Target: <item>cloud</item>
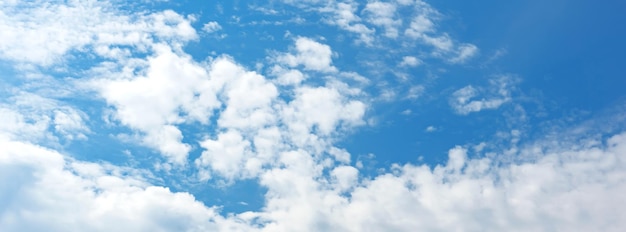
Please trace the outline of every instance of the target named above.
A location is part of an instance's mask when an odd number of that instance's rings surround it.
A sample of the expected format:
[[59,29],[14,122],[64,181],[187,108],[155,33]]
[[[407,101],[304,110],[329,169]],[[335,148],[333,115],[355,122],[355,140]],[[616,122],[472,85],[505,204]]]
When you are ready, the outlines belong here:
[[[72,83],[74,87],[98,97],[86,99],[109,113],[110,126],[129,129],[141,144],[157,151],[178,172],[176,178],[201,179],[200,184],[230,184],[243,179],[255,180],[265,190],[263,207],[242,213],[220,212],[220,206],[206,206],[184,191],[178,192],[153,184],[163,182],[150,171],[96,162],[79,161],[64,153],[58,141],[84,139],[92,132],[86,123],[97,120],[70,103],[26,91],[19,86],[0,105],[0,152],[0,231],[372,231],[619,231],[626,226],[626,214],[619,206],[626,204],[625,132],[592,135],[578,131],[573,135],[558,130],[554,136],[525,142],[519,140],[519,131],[512,130],[509,148],[486,140],[477,146],[465,145],[452,146],[443,164],[394,164],[369,174],[360,159],[352,166],[351,154],[336,143],[344,134],[365,123],[371,100],[363,87],[369,81],[356,73],[345,72],[334,66],[332,47],[306,37],[297,37],[291,50],[273,57],[270,78],[248,69],[228,55],[210,57],[204,62],[197,62],[181,48],[185,42],[196,38],[195,30],[189,26],[192,19],[169,11],[128,15],[103,2],[35,3],[25,8],[18,2],[3,2],[0,25],[6,29],[7,46],[0,47],[2,60],[45,67],[63,64],[69,53],[80,52],[99,57],[93,66],[77,70],[85,78]],[[320,6],[319,11],[329,13],[332,25],[357,34],[364,43],[377,37],[367,23],[385,28],[385,36],[394,38],[392,11],[412,3],[418,13],[398,37],[407,36],[431,46],[434,54],[452,62],[463,62],[477,52],[475,45],[457,43],[446,34],[437,32],[430,6],[420,1],[371,2],[360,13],[358,4],[350,1],[338,3],[312,0],[289,3]],[[490,79],[487,87],[465,86],[452,93],[449,103],[456,113],[465,115],[487,109],[495,109],[512,100],[517,80],[509,75]],[[53,31],[61,28],[58,39],[45,33],[43,37],[59,47],[48,48],[31,33]],[[406,97],[415,100],[424,92],[423,85],[413,85]],[[199,145],[200,155],[187,166],[195,142]],[[26,16],[51,16],[58,20],[38,21]],[[198,127],[195,135],[181,129],[186,126]],[[359,14],[378,15],[381,21],[365,17],[364,21]],[[28,38],[22,47],[17,39],[20,35]],[[408,66],[418,60],[405,56]]]
[[[331,162],[349,162],[349,154],[332,146],[332,140],[344,130],[364,124],[366,105],[361,99],[361,91],[338,80],[323,80],[322,85],[311,83],[301,83],[305,72],[335,73],[339,76],[354,76],[354,74],[341,72],[332,66],[331,51],[330,46],[313,41],[308,38],[301,37],[296,40],[294,53],[279,54],[274,62],[278,62],[269,72],[273,75],[278,75],[277,84],[290,84],[281,88],[277,87],[275,83],[252,71],[246,71],[244,67],[230,60],[218,59],[213,62],[208,72],[210,81],[222,78],[224,87],[217,94],[224,105],[223,109],[216,111],[218,131],[216,135],[199,142],[204,151],[195,162],[200,179],[205,180],[213,179],[221,181],[225,184],[230,184],[239,179],[258,178],[268,169],[282,165],[278,160],[287,154],[307,154]],[[280,94],[290,96],[281,99]],[[324,168],[332,164],[325,164]]]
[[[0,191],[3,214],[0,225],[3,230],[33,230],[64,231],[76,229],[103,230],[123,229],[138,230],[228,230],[255,231],[257,227],[265,231],[300,229],[315,231],[325,229],[344,231],[387,230],[402,231],[427,230],[509,231],[550,230],[586,231],[596,229],[607,231],[619,231],[626,216],[616,205],[626,201],[622,193],[626,190],[626,172],[623,168],[626,149],[626,134],[620,133],[602,141],[580,138],[574,141],[586,140],[586,145],[568,146],[561,141],[541,140],[521,146],[517,153],[500,156],[473,154],[461,145],[450,149],[447,164],[433,167],[425,165],[393,165],[390,171],[370,178],[361,179],[358,169],[348,166],[339,166],[332,169],[329,179],[314,171],[317,166],[310,155],[304,152],[281,153],[279,161],[286,166],[264,171],[260,181],[268,190],[265,209],[259,212],[247,212],[223,218],[215,209],[204,206],[187,193],[173,193],[166,188],[151,186],[144,178],[141,172],[102,164],[81,162],[66,158],[58,152],[27,143],[1,139],[0,164],[0,176],[3,187]],[[520,157],[520,161],[507,161],[507,156]]]
[[416,85],[410,87],[406,96],[406,98],[414,100],[419,98],[424,92],[425,91],[425,87],[421,85]]
[[385,2],[371,2],[366,4],[364,11],[367,16],[367,21],[371,23],[376,26],[382,27],[386,30],[384,36],[391,38],[397,38],[399,29],[397,28],[402,25],[402,20],[398,19],[394,19],[396,11],[396,7],[393,3]]
[[404,56],[401,62],[400,62],[399,66],[406,67],[415,67],[423,63],[422,62],[420,59],[419,59],[413,56]]
[[330,19],[327,20],[328,23],[332,25],[336,25],[342,29],[356,34],[359,36],[357,41],[366,45],[371,45],[374,39],[373,38],[374,30],[361,23],[361,17],[356,14],[358,8],[358,4],[350,1],[346,2],[339,2],[332,5],[327,5],[319,11],[331,13]]
[[4,136],[8,138],[45,143],[49,145],[58,145],[58,143],[63,141],[70,142],[74,140],[84,140],[91,131],[85,123],[88,118],[85,113],[72,106],[56,100],[47,98],[36,94],[25,92],[19,92],[15,95],[0,101],[0,119],[4,122],[0,127],[0,135]]
[[[390,172],[359,183],[354,181],[352,169],[346,169],[346,184],[329,189],[321,182],[292,170],[274,170],[263,177],[263,181],[270,189],[266,211],[263,216],[274,220],[264,228],[271,230],[288,230],[306,227],[313,231],[327,229],[343,231],[390,231],[441,230],[489,231],[565,230],[582,231],[598,228],[609,231],[619,231],[622,222],[626,215],[612,204],[626,200],[621,193],[626,189],[626,172],[622,167],[624,160],[622,156],[626,150],[626,134],[617,134],[606,141],[608,145],[596,145],[575,149],[567,149],[556,152],[537,153],[537,145],[551,147],[552,142],[530,144],[516,154],[522,155],[531,153],[534,159],[518,163],[500,163],[499,159],[482,156],[470,159],[467,149],[458,146],[449,150],[449,158],[446,164],[433,167],[409,165],[394,165]],[[346,189],[353,189],[348,196],[339,194]]]
[[2,14],[0,14],[0,26],[3,32],[0,38],[3,42],[0,46],[0,59],[21,63],[48,66],[62,62],[66,59],[67,54],[75,50],[93,49],[101,55],[116,56],[123,55],[126,50],[112,45],[119,45],[136,46],[140,48],[159,40],[186,41],[192,40],[197,38],[196,32],[190,24],[191,20],[170,10],[149,14],[125,15],[114,6],[105,2],[88,2],[74,1],[66,3],[49,3],[45,1],[35,1],[33,2],[20,2],[2,5]]
[[[241,170],[247,170],[243,167],[256,165],[259,167],[250,167],[258,171],[260,168],[261,163],[259,162],[255,163],[256,159],[252,159],[253,155],[251,151],[250,143],[244,139],[240,133],[234,130],[229,130],[229,131],[219,134],[216,140],[207,139],[199,144],[205,149],[200,158],[196,160],[196,165],[210,167],[212,171],[213,171],[227,179],[232,179],[236,176],[241,175],[245,175]],[[210,177],[210,172],[204,170],[201,174],[201,180],[208,180]]]
[[100,231],[197,231],[252,230],[249,226],[221,216],[215,208],[208,208],[188,193],[173,193],[168,188],[153,186],[147,182],[140,172],[113,166],[72,160],[57,152],[28,143],[13,141],[0,138],[0,184],[0,231],[77,231],[81,230]]
[[[490,80],[488,89],[476,88],[471,85],[462,88],[454,92],[451,97],[449,103],[456,113],[463,115],[466,115],[473,112],[477,112],[488,109],[496,109],[507,102],[511,101],[511,90],[517,82],[516,78],[508,76],[501,76]],[[478,100],[474,99],[481,93],[485,94],[487,96]]]
[[463,44],[458,47],[457,56],[450,59],[449,61],[453,63],[462,63],[466,61],[468,59],[476,55],[478,51],[478,49],[475,45],[471,44]]
[[[89,84],[104,99],[115,108],[115,118],[123,124],[144,134],[143,142],[147,145],[155,148],[162,152],[172,163],[184,164],[191,147],[181,142],[183,136],[178,128],[173,126],[185,122],[195,122],[207,123],[213,109],[222,105],[217,99],[216,94],[223,84],[219,79],[208,81],[209,73],[197,63],[193,62],[188,55],[176,53],[165,46],[156,46],[154,55],[141,62],[142,74],[125,78],[110,78],[114,76],[123,76],[114,72],[98,73],[93,75],[104,77],[92,80]],[[128,65],[130,70],[136,69],[132,63]]]
[[212,33],[221,30],[222,28],[219,24],[219,23],[214,21],[210,21],[210,22],[205,23],[202,28],[202,30],[208,33]]
[[441,18],[441,14],[429,4],[423,1],[370,1],[366,3],[351,0],[337,1],[298,1],[285,0],[281,2],[309,11],[319,12],[323,22],[335,26],[356,36],[355,42],[369,47],[381,47],[381,43],[401,44],[413,46],[414,41],[419,41],[421,45],[427,45],[434,50],[430,53],[434,57],[441,58],[452,63],[462,63],[468,60],[476,54],[478,49],[475,45],[457,42],[446,33],[438,30],[436,23]]
[[298,37],[295,42],[295,54],[285,54],[277,58],[277,62],[283,63],[292,68],[301,65],[303,66],[305,70],[309,70],[323,72],[336,72],[337,70],[332,64],[332,51],[328,45],[321,44],[311,39],[303,37]]

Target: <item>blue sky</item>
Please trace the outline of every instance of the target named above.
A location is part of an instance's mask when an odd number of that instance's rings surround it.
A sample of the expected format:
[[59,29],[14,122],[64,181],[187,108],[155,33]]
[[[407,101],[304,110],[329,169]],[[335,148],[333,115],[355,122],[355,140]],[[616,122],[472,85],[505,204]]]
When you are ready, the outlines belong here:
[[626,185],[626,70],[623,64],[626,45],[624,2],[594,3],[586,1],[483,1],[461,2],[405,0],[371,1],[280,0],[276,1],[109,1],[8,1],[0,3],[0,200],[0,231],[309,231],[621,231],[625,227]]

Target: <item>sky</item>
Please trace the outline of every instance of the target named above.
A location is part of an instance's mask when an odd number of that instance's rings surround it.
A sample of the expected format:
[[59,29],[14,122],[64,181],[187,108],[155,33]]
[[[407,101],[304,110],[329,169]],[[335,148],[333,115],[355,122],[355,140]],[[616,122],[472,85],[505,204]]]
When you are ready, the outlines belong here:
[[625,2],[547,1],[334,0],[210,1],[73,1],[7,1],[0,1],[0,231],[623,231],[626,226],[626,67],[623,63],[626,51]]

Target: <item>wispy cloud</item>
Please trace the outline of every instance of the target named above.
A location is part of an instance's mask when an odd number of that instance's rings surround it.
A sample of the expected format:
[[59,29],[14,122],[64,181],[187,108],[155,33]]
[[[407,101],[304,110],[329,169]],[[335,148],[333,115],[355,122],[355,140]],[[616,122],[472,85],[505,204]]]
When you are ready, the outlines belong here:
[[511,91],[518,80],[514,77],[504,75],[496,77],[490,80],[488,87],[479,87],[479,88],[469,85],[454,92],[451,97],[449,103],[456,113],[463,115],[466,115],[470,113],[490,109],[495,109],[512,100]]

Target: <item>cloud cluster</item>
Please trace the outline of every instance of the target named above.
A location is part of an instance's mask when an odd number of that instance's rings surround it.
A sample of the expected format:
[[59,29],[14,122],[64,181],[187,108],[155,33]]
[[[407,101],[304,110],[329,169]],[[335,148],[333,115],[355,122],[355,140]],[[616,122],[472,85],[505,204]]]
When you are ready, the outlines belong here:
[[84,1],[71,1],[66,4],[50,3],[46,1],[32,1],[28,2],[1,3],[0,28],[3,32],[0,36],[0,59],[21,63],[48,66],[58,63],[67,58],[66,54],[73,51],[83,51],[87,49],[93,49],[98,55],[115,58],[128,55],[129,49],[123,47],[129,46],[141,49],[157,40],[166,40],[187,41],[197,38],[196,32],[190,24],[190,19],[169,10],[150,14],[137,13],[133,15],[118,14],[118,10],[115,6],[105,2]]
[[[445,60],[452,63],[463,63],[478,53],[478,47],[472,44],[457,42],[446,33],[437,30],[437,22],[441,14],[426,2],[420,0],[376,1],[361,2],[352,0],[344,0],[342,1],[283,1],[283,2],[303,9],[316,11],[322,14],[324,20],[327,24],[336,26],[357,36],[356,42],[372,47],[378,42],[388,40],[410,44],[416,43],[427,46],[432,49],[431,55]],[[411,12],[408,16],[406,12]]]
[[188,193],[173,193],[168,188],[152,186],[140,171],[127,169],[98,163],[81,162],[70,159],[59,153],[33,144],[8,140],[0,138],[0,226],[0,230],[5,231],[166,231],[244,231],[248,226],[220,216],[216,208],[208,208]]
[[439,231],[457,230],[468,231],[551,231],[555,230],[585,231],[598,229],[604,231],[619,231],[623,226],[626,215],[618,206],[626,203],[623,193],[626,189],[626,171],[623,167],[626,161],[626,134],[621,133],[604,140],[587,140],[586,144],[572,148],[555,147],[560,141],[542,141],[525,145],[513,155],[526,158],[522,161],[504,161],[496,156],[475,154],[460,146],[450,149],[447,164],[433,167],[425,165],[393,165],[389,171],[369,178],[362,175],[357,168],[344,165],[335,166],[326,178],[315,171],[315,162],[310,155],[302,151],[284,153],[276,160],[285,166],[266,170],[259,180],[267,188],[266,204],[261,212],[247,212],[227,217],[220,216],[216,208],[205,206],[186,193],[173,193],[166,188],[151,186],[141,171],[96,163],[80,162],[67,158],[55,151],[27,143],[2,139],[0,157],[1,208],[0,227],[3,231],[36,231],[44,228],[49,231],[85,230],[186,231],[289,231],[293,230],[314,231],[324,230],[343,231],[412,231],[416,230]]
[[[298,36],[292,46],[270,58],[271,65],[266,75],[248,69],[229,56],[221,55],[199,63],[183,50],[182,44],[196,38],[196,31],[190,26],[192,19],[168,10],[154,13],[127,14],[105,3],[71,1],[36,5],[14,2],[1,2],[0,28],[6,29],[6,46],[0,45],[0,57],[14,63],[17,70],[25,64],[44,67],[67,66],[85,76],[76,81],[68,81],[76,90],[96,94],[92,100],[105,106],[107,115],[89,115],[70,102],[17,90],[0,104],[0,132],[0,231],[385,231],[618,231],[626,226],[626,215],[620,207],[626,205],[626,133],[618,133],[602,138],[580,136],[571,141],[563,141],[568,132],[557,131],[558,136],[498,150],[487,141],[473,151],[466,144],[450,148],[446,163],[438,165],[395,164],[377,173],[367,173],[358,165],[352,166],[351,154],[335,144],[339,135],[365,124],[369,101],[360,86],[368,80],[334,66],[332,47],[310,38]],[[86,121],[103,117],[112,125],[129,129],[139,144],[153,149],[163,157],[163,166],[192,173],[180,178],[196,178],[206,183],[230,184],[243,179],[252,179],[267,190],[262,209],[242,213],[220,212],[219,206],[206,206],[190,194],[154,185],[156,179],[150,171],[96,162],[79,161],[62,152],[61,146],[48,144],[42,141],[86,139],[92,131]],[[404,33],[431,46],[453,62],[461,62],[476,52],[474,45],[457,45],[444,34],[435,33],[429,5],[420,1],[371,2],[360,13],[353,2],[328,3],[312,0],[292,4],[321,6],[341,28],[361,34],[363,42],[371,34],[363,22],[384,28],[386,37],[392,38],[403,35],[394,11],[399,7],[418,7],[423,14],[417,14]],[[490,81],[490,88],[467,86],[453,93],[449,103],[457,113],[462,114],[497,108],[510,100],[514,77],[498,77]],[[92,64],[78,64],[68,61],[74,52],[98,57]],[[405,66],[418,66],[419,58],[407,56],[402,60]],[[416,99],[424,91],[422,86],[412,87],[409,98]],[[185,125],[198,127],[196,138],[182,129]],[[32,33],[59,31],[60,38],[45,33],[37,38]],[[189,153],[194,147],[202,153],[191,161]],[[40,20],[44,16],[56,16],[58,20]],[[60,46],[51,48],[43,47],[48,42]],[[28,38],[21,46],[19,36]],[[357,13],[368,16],[364,22]]]

